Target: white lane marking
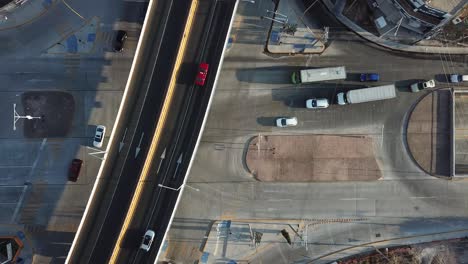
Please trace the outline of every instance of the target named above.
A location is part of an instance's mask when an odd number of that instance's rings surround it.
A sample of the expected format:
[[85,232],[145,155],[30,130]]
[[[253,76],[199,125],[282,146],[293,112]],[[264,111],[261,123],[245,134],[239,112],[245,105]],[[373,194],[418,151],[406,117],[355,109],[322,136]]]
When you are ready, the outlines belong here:
[[33,163],[31,167],[30,173],[28,174],[27,181],[29,181],[30,180],[35,169],[37,165],[41,155],[41,153],[45,146],[47,141],[47,138],[44,138],[40,146],[39,151],[34,162]]

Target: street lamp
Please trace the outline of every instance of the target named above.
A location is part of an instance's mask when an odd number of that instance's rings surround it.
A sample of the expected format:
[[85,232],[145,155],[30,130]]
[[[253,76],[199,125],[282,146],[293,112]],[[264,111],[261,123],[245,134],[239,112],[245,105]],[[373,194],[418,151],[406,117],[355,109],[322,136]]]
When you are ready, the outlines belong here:
[[13,129],[16,130],[16,122],[20,119],[26,119],[30,120],[37,119],[41,119],[41,117],[34,117],[30,115],[22,116],[17,113],[16,108],[16,104],[13,104],[14,110],[14,118]]
[[255,0],[240,0],[243,2],[248,2],[254,4],[255,4]]
[[183,184],[181,185],[177,188],[175,188],[167,186],[160,184],[158,184],[159,187],[175,191],[179,191],[181,188],[185,186],[194,190],[198,192],[201,191],[197,188],[195,188],[190,186],[186,184]]

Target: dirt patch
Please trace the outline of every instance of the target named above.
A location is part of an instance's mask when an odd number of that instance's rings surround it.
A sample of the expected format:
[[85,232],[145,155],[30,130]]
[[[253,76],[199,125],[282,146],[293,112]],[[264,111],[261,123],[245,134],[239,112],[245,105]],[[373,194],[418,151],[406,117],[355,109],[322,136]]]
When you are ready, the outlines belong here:
[[29,115],[33,117],[40,117],[40,119],[27,120],[26,118],[23,122],[24,132],[25,137],[33,138],[56,137],[65,137],[67,134],[72,124],[75,107],[75,103],[72,95],[64,92],[52,91],[54,92],[27,92],[22,95],[22,102],[24,109],[24,115]]
[[450,107],[451,93],[449,90],[438,90],[424,97],[416,106],[410,116],[407,129],[407,141],[409,149],[414,159],[422,169],[432,175],[450,176],[450,158],[451,143],[450,139],[451,115]]
[[246,164],[251,173],[260,181],[273,182],[303,182],[326,181],[366,181],[379,179],[381,175],[374,153],[374,138],[363,136],[321,135],[295,135],[293,136],[262,136],[253,138],[250,143],[246,155]]

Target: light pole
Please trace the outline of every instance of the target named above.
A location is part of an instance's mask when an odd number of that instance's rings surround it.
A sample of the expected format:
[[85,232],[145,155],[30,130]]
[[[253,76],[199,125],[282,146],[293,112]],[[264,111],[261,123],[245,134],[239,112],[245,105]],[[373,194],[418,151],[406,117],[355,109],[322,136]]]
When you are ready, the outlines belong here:
[[30,115],[22,116],[17,113],[16,108],[16,104],[13,104],[14,108],[14,118],[13,129],[16,130],[16,122],[20,119],[26,119],[30,120],[35,119],[41,119],[41,117],[34,117]]
[[181,185],[177,188],[175,188],[167,186],[160,184],[158,184],[159,187],[175,191],[178,191],[185,186],[194,190],[198,192],[201,191],[197,188],[195,188],[190,186],[186,184],[183,184]]

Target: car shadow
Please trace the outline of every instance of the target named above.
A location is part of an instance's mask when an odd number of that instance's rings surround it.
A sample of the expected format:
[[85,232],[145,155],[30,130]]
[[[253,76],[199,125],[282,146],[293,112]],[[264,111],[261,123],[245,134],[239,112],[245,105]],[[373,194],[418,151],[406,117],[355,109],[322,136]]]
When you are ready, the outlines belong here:
[[418,82],[425,81],[424,79],[409,79],[407,80],[403,80],[397,81],[395,82],[395,86],[399,92],[406,92],[411,93],[410,85],[411,85]]
[[273,67],[247,68],[236,71],[236,76],[239,81],[253,83],[278,84],[291,84],[291,74],[295,71],[297,71],[305,67],[289,66],[275,66]]
[[276,120],[279,116],[277,117],[258,117],[257,119],[257,123],[260,125],[265,126],[269,126],[273,127],[276,126]]
[[437,82],[444,83],[450,83],[450,74],[437,74],[436,76],[435,74],[435,79]]

